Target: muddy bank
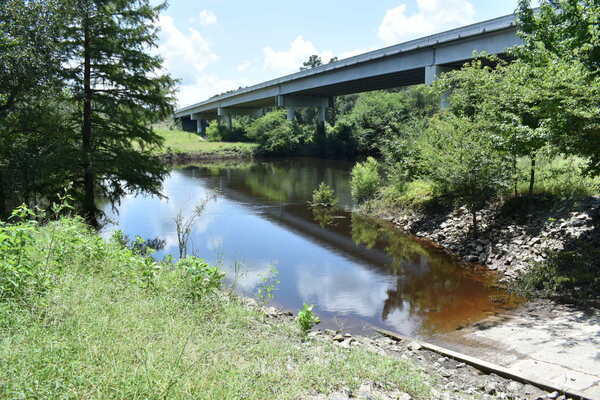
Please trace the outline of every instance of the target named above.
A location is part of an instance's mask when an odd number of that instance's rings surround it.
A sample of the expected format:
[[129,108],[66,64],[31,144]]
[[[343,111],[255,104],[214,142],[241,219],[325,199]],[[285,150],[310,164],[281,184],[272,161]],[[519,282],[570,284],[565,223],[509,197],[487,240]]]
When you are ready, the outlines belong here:
[[159,159],[164,163],[168,165],[175,165],[188,164],[198,162],[223,161],[226,160],[250,160],[254,158],[254,154],[250,152],[232,151],[218,151],[220,152],[204,153],[200,152],[178,153],[166,153],[159,156]]
[[536,199],[534,203],[528,203],[526,199],[519,199],[504,203],[496,203],[478,212],[479,224],[479,231],[476,236],[471,230],[472,222],[471,216],[464,207],[453,209],[437,209],[433,211],[405,211],[394,213],[386,211],[377,211],[369,213],[391,221],[401,229],[416,236],[428,239],[439,245],[468,262],[481,264],[502,274],[507,281],[522,275],[533,263],[544,261],[551,251],[572,250],[594,243],[600,244],[600,195],[576,201],[556,201],[552,199]]

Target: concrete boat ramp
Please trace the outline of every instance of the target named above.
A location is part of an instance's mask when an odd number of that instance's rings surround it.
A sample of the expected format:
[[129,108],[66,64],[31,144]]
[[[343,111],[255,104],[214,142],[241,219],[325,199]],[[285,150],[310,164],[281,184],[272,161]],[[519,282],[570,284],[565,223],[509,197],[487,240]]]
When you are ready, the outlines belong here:
[[468,328],[434,338],[435,343],[470,356],[479,358],[509,369],[524,378],[548,383],[559,389],[580,394],[591,399],[600,400],[600,310],[583,310],[550,302],[539,301],[527,304],[512,312],[493,316]]

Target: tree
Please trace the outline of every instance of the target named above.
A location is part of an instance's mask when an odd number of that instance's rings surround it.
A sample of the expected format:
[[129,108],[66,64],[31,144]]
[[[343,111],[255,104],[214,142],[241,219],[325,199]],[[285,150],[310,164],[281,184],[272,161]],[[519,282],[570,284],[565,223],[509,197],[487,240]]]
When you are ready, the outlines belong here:
[[583,63],[588,69],[596,74],[600,71],[600,0],[542,0],[539,12],[535,12],[531,7],[531,0],[520,0],[517,12],[519,23],[520,33],[524,40],[524,46],[516,53],[523,59],[534,59],[540,51],[550,53],[569,62],[575,60]]
[[39,194],[44,193],[44,199],[52,202],[52,196],[65,186],[65,176],[68,170],[63,162],[70,159],[68,152],[69,143],[64,127],[62,115],[63,109],[59,103],[63,96],[59,71],[64,60],[60,51],[58,21],[61,15],[60,7],[54,0],[5,0],[0,3],[0,158],[0,218],[7,216],[10,209],[23,202],[33,205]]
[[300,67],[300,71],[302,71],[310,69],[315,68],[322,65],[323,63],[321,57],[317,55],[311,55],[308,59],[307,61],[303,62],[302,67]]
[[515,55],[531,66],[547,69],[552,75],[542,77],[546,84],[544,94],[548,96],[544,101],[546,110],[549,116],[545,123],[552,132],[555,141],[562,152],[581,156],[589,160],[587,173],[591,175],[600,175],[600,130],[598,102],[598,93],[600,86],[600,0],[544,0],[537,14],[531,9],[529,0],[520,0],[518,11],[520,31],[525,44],[515,50]]
[[157,41],[157,19],[165,4],[153,6],[150,0],[63,0],[63,6],[68,12],[65,19],[63,48],[70,60],[64,71],[64,76],[69,85],[75,107],[72,117],[73,129],[80,132],[80,156],[79,165],[75,173],[78,177],[77,182],[82,189],[82,212],[89,223],[96,226],[98,213],[95,200],[97,190],[110,201],[115,202],[127,191],[143,191],[158,194],[166,169],[152,156],[151,149],[161,144],[161,138],[151,129],[151,123],[165,118],[172,113],[174,81],[167,75],[160,72],[163,60],[152,53]]
[[508,158],[496,149],[496,145],[486,131],[486,123],[477,120],[459,116],[449,113],[445,113],[432,118],[428,128],[419,142],[419,146],[422,157],[424,176],[434,182],[441,193],[450,196],[467,207],[472,216],[474,234],[478,233],[477,211],[482,208],[489,199],[506,188],[510,180],[510,170],[508,166]]
[[8,113],[16,108],[19,102],[36,95],[39,91],[56,84],[62,60],[56,41],[58,34],[57,26],[58,8],[54,1],[46,0],[3,0],[0,4],[0,83],[0,121],[7,117]]

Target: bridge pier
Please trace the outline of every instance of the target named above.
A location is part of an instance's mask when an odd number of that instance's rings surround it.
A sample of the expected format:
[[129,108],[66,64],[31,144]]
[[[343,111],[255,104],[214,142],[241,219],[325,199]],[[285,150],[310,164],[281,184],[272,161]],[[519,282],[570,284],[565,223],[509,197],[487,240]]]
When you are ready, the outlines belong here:
[[201,114],[196,113],[191,115],[191,120],[196,122],[196,132],[200,135],[205,136],[206,134],[206,129],[208,125],[208,120],[207,118],[202,116]]
[[[430,65],[425,67],[425,84],[430,85],[434,83],[438,79],[441,74],[452,70],[452,68],[450,67],[438,65]],[[444,109],[448,108],[449,104],[448,99],[448,94],[446,93],[441,96],[440,102],[440,109],[444,110]]]
[[333,97],[327,96],[318,96],[296,95],[279,95],[277,98],[277,107],[285,107],[287,111],[287,120],[293,120],[295,116],[295,111],[297,108],[310,107],[315,107],[319,109],[318,119],[319,117],[319,123],[324,123],[326,120],[326,113],[328,108],[333,107]]

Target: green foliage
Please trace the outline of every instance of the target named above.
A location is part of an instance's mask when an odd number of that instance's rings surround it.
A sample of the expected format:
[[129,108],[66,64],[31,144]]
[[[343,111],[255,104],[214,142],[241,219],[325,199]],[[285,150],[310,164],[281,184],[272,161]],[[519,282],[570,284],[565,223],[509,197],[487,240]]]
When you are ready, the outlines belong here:
[[247,129],[247,136],[251,139],[259,143],[262,151],[272,154],[292,154],[301,144],[305,143],[306,134],[299,125],[287,120],[285,110],[277,110],[268,113],[252,122]]
[[402,140],[407,134],[407,128],[416,118],[432,114],[436,109],[435,95],[431,95],[423,86],[395,92],[382,91],[368,92],[360,94],[351,112],[340,120],[340,124],[348,124],[353,127],[359,153],[368,154],[379,154],[389,140]]
[[266,305],[273,299],[273,291],[277,290],[277,286],[280,284],[280,280],[277,278],[278,274],[278,268],[272,267],[266,275],[261,278],[257,292],[258,297],[261,302]]
[[510,183],[510,165],[507,158],[503,154],[498,152],[493,141],[477,123],[465,118],[455,117],[451,113],[432,119],[429,129],[424,134],[423,139],[419,144],[423,157],[425,176],[433,182],[443,195],[449,195],[469,208],[473,216],[473,229],[477,231],[476,211],[483,207],[486,201],[491,197],[506,189]]
[[13,225],[0,222],[0,302],[9,299],[17,299],[22,297],[30,290],[37,292],[46,288],[46,277],[39,267],[39,261],[32,258],[32,253],[35,240],[34,234],[37,223],[28,219],[32,212],[23,206],[16,209],[12,214],[12,218],[26,221],[19,224]]
[[522,49],[517,49],[518,57],[533,61],[540,52],[548,52],[568,62],[575,60],[582,62],[591,71],[597,74],[600,67],[600,27],[598,23],[600,16],[600,3],[596,0],[562,0],[558,1],[542,0],[538,11],[536,13],[531,7],[531,0],[520,0],[517,12],[519,19],[520,33],[525,43]]
[[322,181],[318,188],[313,191],[312,201],[309,203],[313,207],[323,207],[328,208],[335,207],[337,203],[337,199],[335,193],[331,187]]
[[374,197],[378,191],[382,182],[379,172],[379,163],[372,157],[368,157],[366,161],[357,163],[353,168],[351,174],[351,193],[352,197],[356,202],[361,203]]
[[404,208],[418,210],[422,209],[436,200],[438,196],[435,185],[431,182],[426,180],[418,179],[401,185],[388,185],[381,190],[381,200],[385,206],[392,209],[397,208]]
[[576,250],[561,251],[550,253],[546,261],[534,264],[525,274],[520,277],[517,283],[520,291],[529,296],[558,297],[574,302],[584,302],[591,299],[598,299],[600,291],[600,250],[596,245],[588,244]]
[[197,301],[201,300],[208,296],[213,294],[221,287],[222,281],[225,275],[219,268],[208,264],[202,259],[190,256],[179,260],[175,266],[182,271],[185,277],[184,285],[187,292],[190,297]]
[[209,141],[216,142],[222,141],[223,136],[225,136],[224,132],[227,128],[225,126],[220,124],[217,120],[212,120],[206,129],[206,134]]
[[314,306],[310,305],[304,304],[302,309],[298,313],[296,320],[304,336],[311,330],[314,325],[320,323],[320,319],[313,311]]

